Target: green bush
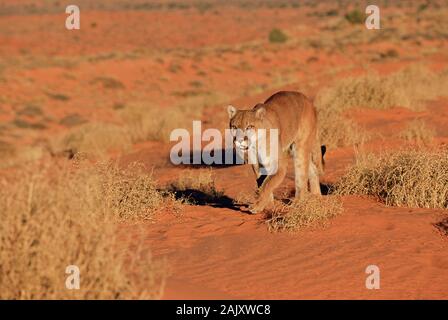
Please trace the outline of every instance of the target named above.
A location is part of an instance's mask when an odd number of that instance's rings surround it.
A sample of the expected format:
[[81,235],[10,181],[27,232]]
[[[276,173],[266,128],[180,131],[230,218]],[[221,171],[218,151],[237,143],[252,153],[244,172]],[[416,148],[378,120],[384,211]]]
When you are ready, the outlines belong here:
[[282,30],[275,28],[276,29],[272,29],[269,35],[269,41],[272,43],[282,43],[286,42],[288,38],[287,36]]
[[353,24],[361,24],[363,23],[365,18],[362,12],[357,9],[354,9],[346,14],[345,17],[346,20]]

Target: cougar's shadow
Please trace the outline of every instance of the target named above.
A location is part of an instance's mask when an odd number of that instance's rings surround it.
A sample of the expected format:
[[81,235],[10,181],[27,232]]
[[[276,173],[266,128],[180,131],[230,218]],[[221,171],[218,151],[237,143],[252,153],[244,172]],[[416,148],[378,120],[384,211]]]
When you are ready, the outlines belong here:
[[192,150],[189,154],[185,155],[181,153],[177,154],[170,154],[170,161],[172,156],[182,159],[182,163],[181,163],[176,166],[183,167],[187,167],[201,168],[205,167],[222,168],[236,166],[244,164],[244,159],[237,155],[234,149],[219,149],[217,150],[213,150],[209,153],[210,155],[210,159],[204,159],[203,152],[202,150]]
[[199,190],[190,188],[184,189],[177,189],[171,186],[166,191],[167,191],[173,194],[176,200],[185,200],[195,205],[204,206],[208,206],[216,208],[225,208],[237,211],[241,211],[240,206],[235,204],[233,199],[225,195],[221,192],[206,192]]

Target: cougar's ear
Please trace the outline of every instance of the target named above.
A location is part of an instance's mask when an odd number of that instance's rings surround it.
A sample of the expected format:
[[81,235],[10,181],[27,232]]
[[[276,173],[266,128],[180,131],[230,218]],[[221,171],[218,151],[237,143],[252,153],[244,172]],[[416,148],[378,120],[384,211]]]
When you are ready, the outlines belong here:
[[263,119],[265,115],[266,111],[267,110],[263,107],[259,107],[255,112],[255,116],[259,119]]
[[227,108],[228,116],[229,114],[229,119],[232,119],[235,115],[237,111],[237,110],[234,106],[230,105]]

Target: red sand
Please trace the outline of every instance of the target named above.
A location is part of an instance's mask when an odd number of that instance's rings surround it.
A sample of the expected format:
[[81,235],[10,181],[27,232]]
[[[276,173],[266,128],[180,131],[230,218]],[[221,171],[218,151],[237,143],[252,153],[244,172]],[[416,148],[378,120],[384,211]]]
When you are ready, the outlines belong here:
[[[3,138],[16,145],[33,143],[36,138],[49,138],[68,129],[57,123],[64,116],[75,113],[93,122],[116,122],[117,118],[112,106],[118,103],[145,103],[149,108],[168,107],[185,103],[174,93],[192,90],[191,83],[200,81],[202,92],[221,94],[218,106],[206,108],[204,118],[213,116],[206,126],[227,127],[224,106],[229,103],[248,108],[280,89],[300,90],[311,96],[340,77],[354,76],[365,73],[368,52],[397,48],[399,59],[368,64],[368,70],[387,74],[412,63],[429,60],[434,68],[441,69],[447,65],[446,41],[429,41],[403,49],[396,43],[367,44],[334,52],[306,47],[300,41],[310,35],[318,35],[322,20],[308,16],[306,10],[243,10],[233,7],[201,14],[196,11],[167,11],[83,12],[81,32],[67,32],[64,28],[64,14],[2,16],[0,20],[0,62],[9,63],[11,57],[18,56],[30,65],[7,65],[0,86],[1,97],[0,116],[4,124],[15,119],[19,106],[34,102],[42,107],[48,127],[37,133],[10,127]],[[344,213],[330,221],[327,227],[293,233],[269,233],[261,215],[252,216],[240,211],[208,206],[184,206],[180,218],[167,213],[157,216],[155,223],[147,226],[147,243],[155,257],[166,257],[170,268],[164,299],[277,299],[353,298],[358,299],[448,299],[448,239],[433,226],[447,216],[446,210],[436,210],[387,207],[370,198],[344,197]],[[367,130],[380,133],[389,139],[370,142],[365,147],[375,151],[399,147],[403,142],[388,138],[415,117],[422,117],[437,129],[436,144],[447,143],[448,101],[441,99],[430,104],[425,112],[417,113],[404,109],[356,111],[350,115]],[[134,151],[122,157],[123,162],[139,160],[154,168],[154,175],[162,185],[176,179],[181,169],[168,164],[169,145],[158,142],[147,142],[135,146]],[[256,187],[249,166],[214,169],[217,187],[232,199],[243,189],[251,197]],[[327,167],[323,182],[334,183],[353,161],[353,147],[328,150],[326,158]],[[267,34],[274,27],[285,29],[298,43],[278,46],[267,43]],[[379,266],[381,273],[381,290],[365,289],[366,267],[373,264]],[[100,76],[120,79],[123,89],[107,90],[91,81]],[[292,170],[277,194],[293,191]],[[432,56],[419,55],[421,48],[437,44],[440,51]],[[67,102],[49,98],[48,92],[68,95]]]

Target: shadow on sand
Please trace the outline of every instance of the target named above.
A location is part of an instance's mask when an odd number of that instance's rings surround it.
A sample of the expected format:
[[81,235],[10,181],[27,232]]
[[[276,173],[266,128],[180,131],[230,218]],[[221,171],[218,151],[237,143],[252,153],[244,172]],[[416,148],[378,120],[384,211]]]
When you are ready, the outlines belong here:
[[[210,153],[210,163],[207,162],[201,150],[193,150],[187,155],[180,154],[178,155],[175,154],[173,155],[182,159],[182,163],[177,166],[182,167],[187,167],[185,166],[196,168],[210,167],[217,168],[223,168],[235,166],[244,164],[244,160],[236,154],[236,152],[232,149],[222,149],[218,150],[212,150]],[[173,163],[170,158],[170,163]]]

